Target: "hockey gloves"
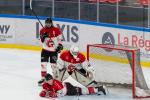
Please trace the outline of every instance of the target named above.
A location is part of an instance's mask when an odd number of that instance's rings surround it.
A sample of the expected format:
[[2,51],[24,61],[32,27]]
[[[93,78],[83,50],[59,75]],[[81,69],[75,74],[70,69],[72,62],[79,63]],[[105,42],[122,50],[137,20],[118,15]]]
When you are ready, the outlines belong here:
[[41,42],[44,42],[45,38],[49,37],[47,33],[43,33],[40,37],[41,37]]
[[57,93],[50,91],[46,91],[44,90],[40,92],[39,96],[41,97],[45,97],[50,98],[48,97],[52,98],[56,98],[57,97]]
[[54,98],[58,97],[57,96],[57,93],[53,92],[49,92],[49,97]]
[[41,97],[46,97],[47,94],[46,91],[41,91],[39,95]]
[[57,49],[56,47],[56,52],[59,53],[60,53],[63,48],[63,45],[62,44],[58,44]]
[[75,70],[75,65],[74,67],[71,63],[69,66],[68,64],[67,70],[70,74],[71,73]]

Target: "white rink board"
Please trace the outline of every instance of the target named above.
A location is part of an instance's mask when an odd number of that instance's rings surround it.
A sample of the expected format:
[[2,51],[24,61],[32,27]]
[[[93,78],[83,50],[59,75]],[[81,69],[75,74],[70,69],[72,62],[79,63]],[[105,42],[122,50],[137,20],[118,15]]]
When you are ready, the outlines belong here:
[[[103,43],[102,42],[102,40],[107,38],[108,39],[112,40],[111,42],[115,44],[120,44],[132,46],[139,47],[141,51],[141,61],[146,62],[150,62],[150,30],[144,31],[144,32],[135,28],[136,29],[128,28],[121,28],[121,26],[113,27],[117,25],[113,25],[107,24],[105,25],[96,23],[92,25],[88,24],[88,22],[84,24],[83,22],[79,23],[79,21],[67,21],[63,19],[59,19],[55,18],[54,20],[54,24],[55,26],[59,26],[62,29],[64,40],[63,42],[66,48],[70,47],[71,45],[75,45],[79,46],[81,51],[84,52],[86,52],[86,48],[87,44]],[[37,31],[37,20],[33,18],[23,17],[25,18],[19,18],[17,15],[17,18],[13,17],[9,18],[9,16],[5,17],[1,17],[0,15],[0,24],[2,28],[5,25],[10,25],[10,28],[7,33],[8,34],[0,33],[0,44],[12,44],[29,45],[40,46],[40,44],[39,40],[36,36],[38,32]],[[108,33],[112,35],[112,37],[107,36],[106,33]],[[12,38],[6,38],[8,35],[12,35]],[[44,20],[42,20],[41,21],[44,25]],[[5,39],[3,42],[4,37],[2,36],[5,36]],[[104,41],[107,42],[109,41]]]

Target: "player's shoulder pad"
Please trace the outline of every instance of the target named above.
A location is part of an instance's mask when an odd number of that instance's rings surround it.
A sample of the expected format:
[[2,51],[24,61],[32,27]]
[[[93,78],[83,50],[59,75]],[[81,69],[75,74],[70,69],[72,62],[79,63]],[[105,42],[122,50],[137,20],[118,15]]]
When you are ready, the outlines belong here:
[[86,59],[86,58],[82,53],[78,53],[78,58],[79,58],[81,63],[85,61]]
[[61,81],[55,79],[53,80],[54,84],[56,84],[61,88],[63,88],[63,85]]
[[62,34],[61,30],[59,28],[55,27],[53,27],[57,34],[58,35]]
[[61,59],[66,61],[66,59],[69,55],[70,54],[69,50],[67,50],[63,51],[60,55],[60,57]]
[[41,30],[40,28],[40,33],[44,33],[43,32],[45,29],[43,27]]
[[61,85],[61,81],[54,79],[54,81],[53,79],[54,83],[60,83]]

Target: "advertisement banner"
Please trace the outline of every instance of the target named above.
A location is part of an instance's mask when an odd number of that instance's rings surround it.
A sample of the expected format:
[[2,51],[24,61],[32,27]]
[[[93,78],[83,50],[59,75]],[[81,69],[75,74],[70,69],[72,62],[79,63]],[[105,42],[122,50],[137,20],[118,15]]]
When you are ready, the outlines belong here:
[[[87,43],[88,44],[113,44],[129,46],[140,48],[141,57],[141,61],[148,63],[150,62],[150,31],[143,31],[130,28],[115,27],[112,25],[103,25],[96,23],[98,24],[91,24],[79,22],[74,22],[61,20],[57,20],[57,19],[58,18],[54,19],[54,26],[59,27],[63,34],[62,37],[64,46],[67,50],[71,45],[75,45],[79,46],[79,47],[82,52],[86,52]],[[39,32],[42,27],[40,25],[37,20],[38,19],[32,18],[33,19],[27,18],[6,18],[0,17],[0,44],[15,44],[24,45],[41,46],[41,44],[39,38]],[[41,21],[44,26],[44,20],[42,19]]]
[[1,18],[0,21],[0,43],[16,43],[14,42],[15,38],[15,27],[16,29],[15,25],[15,21],[14,21],[10,18],[5,19],[7,18]]

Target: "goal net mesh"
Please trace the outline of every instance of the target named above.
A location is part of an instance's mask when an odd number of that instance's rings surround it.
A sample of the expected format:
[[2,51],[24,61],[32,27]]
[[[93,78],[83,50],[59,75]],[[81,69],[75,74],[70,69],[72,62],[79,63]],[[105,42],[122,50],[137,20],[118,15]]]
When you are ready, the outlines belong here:
[[109,86],[114,86],[131,87],[132,89],[132,96],[135,97],[149,97],[150,95],[150,93],[144,77],[142,69],[140,65],[140,50],[137,48],[135,48],[127,46],[111,45],[97,44],[87,45],[87,58],[91,64],[95,69],[95,80],[103,84],[107,84]]

